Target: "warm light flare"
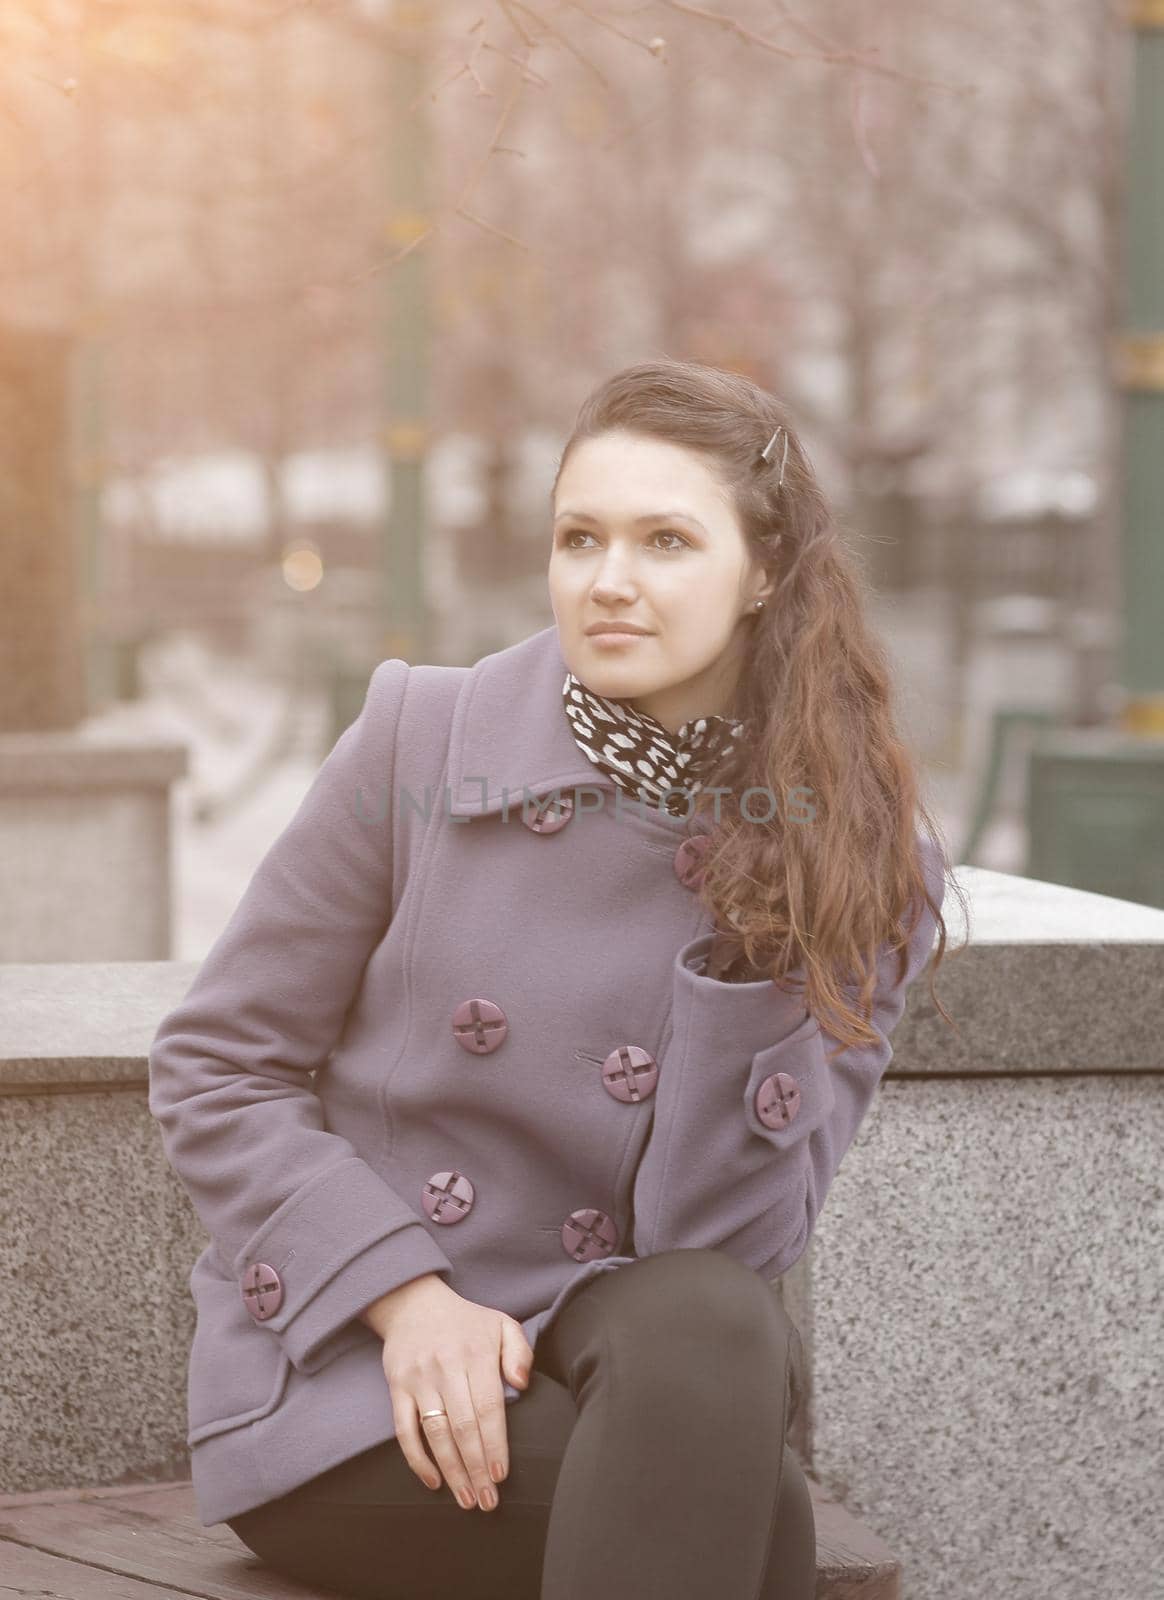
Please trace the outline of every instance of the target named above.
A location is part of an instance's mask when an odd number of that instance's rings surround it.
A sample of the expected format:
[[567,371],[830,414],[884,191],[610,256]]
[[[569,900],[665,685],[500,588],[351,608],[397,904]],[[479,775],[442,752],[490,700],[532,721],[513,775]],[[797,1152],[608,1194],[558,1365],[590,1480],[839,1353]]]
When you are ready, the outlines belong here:
[[282,575],[287,586],[296,592],[305,593],[316,589],[322,581],[324,569],[319,548],[312,541],[302,540],[285,548],[281,559]]

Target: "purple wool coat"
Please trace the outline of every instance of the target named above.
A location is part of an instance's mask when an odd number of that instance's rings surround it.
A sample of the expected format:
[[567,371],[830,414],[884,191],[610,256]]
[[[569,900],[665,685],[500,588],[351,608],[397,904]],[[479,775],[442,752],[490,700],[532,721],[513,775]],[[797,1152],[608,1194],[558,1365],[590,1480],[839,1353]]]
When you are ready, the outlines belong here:
[[[691,886],[690,824],[625,795],[579,750],[562,707],[565,663],[553,625],[466,668],[385,660],[373,670],[361,714],[335,743],[291,821],[269,849],[185,996],[163,1019],[149,1051],[149,1102],[166,1154],[210,1238],[188,1279],[198,1315],[188,1365],[188,1441],[199,1520],[207,1527],[270,1499],[396,1433],[379,1339],[357,1314],[375,1299],[420,1274],[438,1272],[460,1295],[513,1316],[533,1346],[570,1295],[595,1274],[671,1248],[717,1247],[772,1279],[804,1252],[834,1176],[893,1054],[888,1040],[931,953],[936,923],[928,910],[912,939],[904,983],[886,953],[872,1020],[878,1041],[824,1061],[835,1040],[771,980],[725,983],[703,972],[715,927]],[[919,832],[928,890],[941,905],[945,862]],[[522,1394],[502,1379],[507,1405]]]

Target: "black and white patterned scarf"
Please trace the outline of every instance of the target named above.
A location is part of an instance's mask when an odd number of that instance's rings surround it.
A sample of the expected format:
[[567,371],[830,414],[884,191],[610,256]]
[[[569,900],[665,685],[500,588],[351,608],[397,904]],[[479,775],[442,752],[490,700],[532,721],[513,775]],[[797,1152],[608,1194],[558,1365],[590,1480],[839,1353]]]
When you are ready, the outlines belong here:
[[569,670],[563,685],[563,704],[577,744],[592,763],[608,774],[621,789],[645,803],[654,800],[656,805],[670,788],[684,791],[668,795],[664,807],[671,815],[687,815],[686,793],[693,796],[702,789],[726,754],[744,738],[746,723],[714,715],[689,719],[673,735],[651,716],[637,711],[625,700],[611,699],[591,690]]

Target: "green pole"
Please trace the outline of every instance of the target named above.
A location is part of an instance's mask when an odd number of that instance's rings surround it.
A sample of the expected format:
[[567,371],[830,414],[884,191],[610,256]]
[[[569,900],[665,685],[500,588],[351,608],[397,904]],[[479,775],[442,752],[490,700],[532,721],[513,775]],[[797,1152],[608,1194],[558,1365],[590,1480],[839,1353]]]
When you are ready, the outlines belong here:
[[424,562],[426,531],[423,468],[429,445],[427,259],[422,242],[433,224],[423,209],[427,199],[429,131],[425,109],[423,72],[427,21],[424,5],[416,0],[396,0],[389,17],[385,77],[385,213],[380,245],[387,261],[383,271],[383,420],[379,438],[391,483],[391,503],[381,530],[378,593],[376,597],[377,643],[374,662],[355,661],[340,648],[332,663],[330,739],[334,742],[360,711],[372,667],[380,660],[397,657],[416,664],[433,660],[433,631],[425,597]]
[[1124,394],[1121,513],[1123,630],[1117,676],[1124,701],[1112,727],[1054,730],[1036,742],[1029,760],[1027,803],[1028,876],[1164,908],[1164,627],[1160,626],[1164,590],[1164,0],[1131,0],[1125,14],[1133,33],[1132,104],[1128,121],[1125,267],[1127,324],[1113,351],[1114,380]]
[[398,0],[391,11],[392,42],[388,61],[387,144],[388,200],[384,240],[390,259],[384,282],[385,361],[383,442],[391,472],[391,507],[385,523],[381,565],[381,656],[430,661],[433,641],[424,589],[425,509],[422,474],[429,444],[427,256],[422,243],[432,224],[427,214],[429,137],[424,95],[426,6],[413,0]]
[[1122,727],[1135,734],[1164,734],[1164,627],[1161,612],[1164,601],[1164,0],[1136,0],[1129,14],[1134,36],[1133,104],[1128,133],[1127,281],[1126,312],[1129,327],[1116,346],[1117,379],[1125,392],[1123,551],[1124,630],[1119,681],[1128,696],[1121,715]]

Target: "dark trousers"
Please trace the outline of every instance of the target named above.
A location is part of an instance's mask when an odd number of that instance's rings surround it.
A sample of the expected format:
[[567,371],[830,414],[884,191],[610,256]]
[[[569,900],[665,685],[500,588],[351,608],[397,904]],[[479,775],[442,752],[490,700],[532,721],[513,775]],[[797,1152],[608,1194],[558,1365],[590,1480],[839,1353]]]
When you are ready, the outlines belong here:
[[720,1251],[693,1248],[650,1255],[587,1281],[539,1338],[529,1388],[505,1407],[510,1467],[494,1511],[462,1510],[444,1482],[438,1492],[421,1485],[393,1438],[363,1451],[291,1492],[229,1520],[233,1532],[268,1566],[308,1583],[373,1600],[809,1600],[815,1593],[815,1527],[807,1481],[784,1435],[805,1388],[800,1338],[772,1283]]

